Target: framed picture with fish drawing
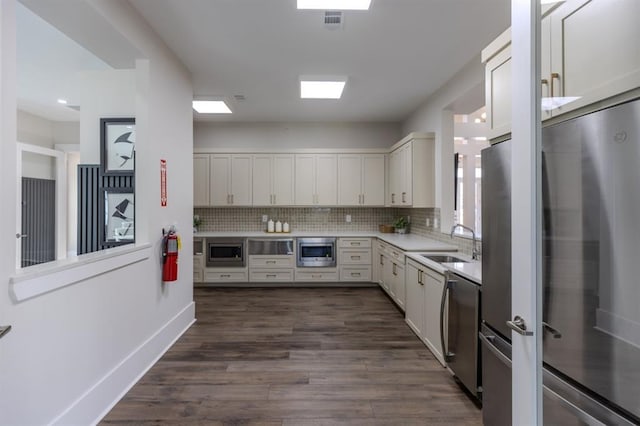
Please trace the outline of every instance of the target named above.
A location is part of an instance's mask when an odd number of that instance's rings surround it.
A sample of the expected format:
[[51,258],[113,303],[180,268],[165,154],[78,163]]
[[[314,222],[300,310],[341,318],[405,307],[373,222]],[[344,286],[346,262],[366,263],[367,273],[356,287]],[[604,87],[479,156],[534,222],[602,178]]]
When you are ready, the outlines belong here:
[[101,130],[100,138],[101,142],[101,170],[104,175],[114,175],[133,174],[135,167],[135,145],[136,135],[134,118],[100,118]]
[[132,189],[126,188],[102,188],[103,194],[102,200],[103,228],[101,239],[101,243],[112,246],[135,242],[135,214],[134,193]]

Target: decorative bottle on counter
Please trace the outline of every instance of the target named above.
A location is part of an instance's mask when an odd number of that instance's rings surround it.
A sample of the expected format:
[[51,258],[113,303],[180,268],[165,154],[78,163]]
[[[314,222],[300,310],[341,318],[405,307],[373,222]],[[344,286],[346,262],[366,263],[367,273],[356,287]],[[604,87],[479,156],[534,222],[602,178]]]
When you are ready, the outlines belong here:
[[286,222],[284,222],[283,227],[283,231],[284,233],[288,233],[290,232],[290,228],[288,223]]
[[274,232],[274,224],[273,220],[269,219],[271,220],[268,221],[267,232]]
[[279,232],[278,233],[282,232],[282,223],[279,221],[278,220],[275,224],[275,232]]

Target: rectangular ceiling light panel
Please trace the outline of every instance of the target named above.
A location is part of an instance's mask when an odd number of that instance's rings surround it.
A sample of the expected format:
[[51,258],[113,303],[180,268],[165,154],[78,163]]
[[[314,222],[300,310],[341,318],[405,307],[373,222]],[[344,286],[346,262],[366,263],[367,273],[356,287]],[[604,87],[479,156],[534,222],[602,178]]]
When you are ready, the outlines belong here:
[[193,109],[202,114],[231,114],[232,112],[229,108],[224,101],[192,101]]
[[309,9],[332,10],[368,10],[370,6],[371,0],[297,0],[297,9]]
[[300,81],[300,93],[302,99],[340,99],[346,82],[344,81]]

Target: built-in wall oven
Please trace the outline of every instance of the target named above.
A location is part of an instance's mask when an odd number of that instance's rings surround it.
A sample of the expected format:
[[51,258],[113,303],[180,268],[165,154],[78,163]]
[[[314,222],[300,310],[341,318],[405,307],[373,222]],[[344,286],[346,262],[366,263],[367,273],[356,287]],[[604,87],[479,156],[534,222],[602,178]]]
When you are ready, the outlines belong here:
[[336,238],[315,238],[297,238],[297,267],[336,267]]
[[222,267],[226,268],[231,267],[246,267],[246,247],[246,239],[242,238],[206,238],[206,266],[210,268],[213,267]]

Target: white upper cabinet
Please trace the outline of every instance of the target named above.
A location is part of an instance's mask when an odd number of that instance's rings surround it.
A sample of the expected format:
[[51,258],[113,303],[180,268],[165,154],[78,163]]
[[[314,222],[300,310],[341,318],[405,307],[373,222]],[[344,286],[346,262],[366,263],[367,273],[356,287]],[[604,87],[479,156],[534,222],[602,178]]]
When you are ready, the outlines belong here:
[[574,101],[551,111],[554,116],[638,87],[640,86],[640,26],[638,22],[640,15],[640,2],[636,0],[568,0],[551,13],[551,56],[550,73],[548,78],[553,89],[552,97],[562,99],[577,97]]
[[194,182],[193,186],[194,194],[194,206],[198,207],[201,206],[209,206],[210,202],[210,156],[207,154],[196,154],[194,157]]
[[384,206],[384,193],[385,177],[384,173],[385,163],[385,159],[384,154],[340,154],[338,157],[338,205],[351,206]]
[[295,205],[337,205],[337,154],[299,154],[295,156]]
[[[543,101],[541,119],[545,120],[638,88],[640,84],[640,27],[636,22],[640,12],[640,2],[636,0],[568,0],[563,3],[551,7],[541,22],[541,88]],[[490,140],[511,132],[511,30],[507,30],[482,51],[482,60],[485,64],[485,92]]]
[[389,188],[389,201],[391,206],[418,207],[435,207],[435,141],[432,134],[426,134],[412,133],[396,144],[390,155]]
[[294,156],[291,154],[257,154],[253,156],[253,206],[271,206],[278,205],[282,206],[293,205],[294,169]]
[[252,199],[252,160],[251,155],[241,155],[211,154],[210,173],[211,178],[210,185],[210,204],[213,206],[250,206]]

